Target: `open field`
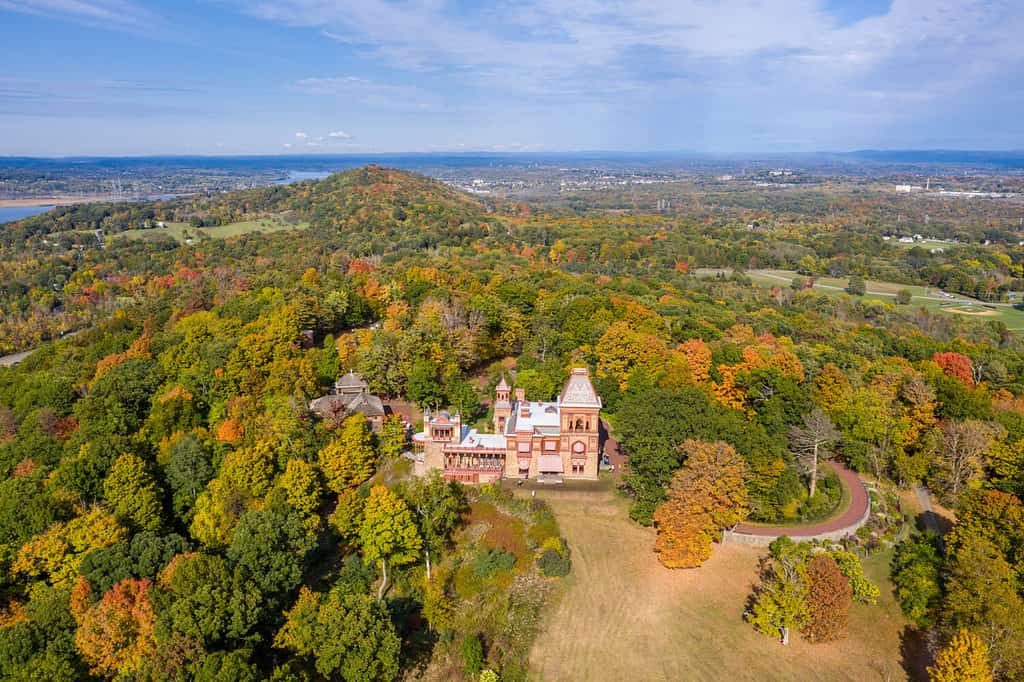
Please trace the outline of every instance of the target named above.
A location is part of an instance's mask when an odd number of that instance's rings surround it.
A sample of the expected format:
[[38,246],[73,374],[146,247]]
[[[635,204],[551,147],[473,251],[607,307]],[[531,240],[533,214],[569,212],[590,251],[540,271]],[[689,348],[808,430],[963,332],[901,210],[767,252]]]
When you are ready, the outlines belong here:
[[111,195],[97,194],[95,195],[58,195],[47,197],[37,197],[17,199],[0,199],[0,208],[47,206],[60,206],[87,203],[93,203],[113,201],[117,201],[117,198]]
[[[958,294],[945,294],[931,287],[873,280],[866,280],[867,293],[860,299],[867,301],[874,300],[896,305],[895,296],[903,288],[911,292],[911,302],[907,307],[925,307],[932,311],[1003,321],[1011,331],[1024,332],[1024,310],[1019,310],[1010,303],[988,303]],[[745,271],[745,275],[758,285],[774,287],[788,286],[799,274],[791,270],[762,269]],[[846,278],[815,277],[814,289],[828,295],[844,295],[848,282]],[[694,271],[695,275],[706,277],[721,274],[728,276],[733,271],[728,268],[701,268]]]
[[625,503],[606,487],[597,490],[548,489],[536,493],[549,501],[571,548],[574,566],[567,592],[534,644],[530,663],[538,679],[553,682],[564,680],[728,680],[732,682],[774,680],[908,680],[901,662],[901,635],[906,625],[887,579],[888,551],[864,561],[867,575],[880,585],[882,594],[878,606],[853,605],[848,639],[836,643],[809,645],[796,636],[789,647],[756,632],[743,619],[746,600],[756,579],[760,550],[734,545],[716,546],[710,560],[700,569],[673,571],[661,567],[653,552],[654,532],[629,521]]
[[226,238],[248,233],[257,232],[267,233],[272,232],[304,229],[308,227],[308,222],[292,223],[280,216],[271,216],[264,218],[211,227],[197,228],[184,223],[166,223],[164,227],[127,230],[113,236],[118,237],[122,236],[132,239],[151,239],[161,235],[170,236],[182,243],[187,239],[215,238]]

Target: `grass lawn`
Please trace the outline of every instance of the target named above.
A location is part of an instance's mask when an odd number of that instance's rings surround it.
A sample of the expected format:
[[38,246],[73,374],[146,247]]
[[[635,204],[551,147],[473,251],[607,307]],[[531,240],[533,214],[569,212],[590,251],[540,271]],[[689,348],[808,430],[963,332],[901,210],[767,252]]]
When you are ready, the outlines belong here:
[[272,232],[305,229],[310,225],[306,222],[291,223],[279,214],[258,219],[213,227],[197,228],[191,226],[186,223],[166,223],[164,227],[127,230],[113,236],[122,236],[132,239],[151,239],[161,235],[170,236],[182,243],[189,238],[195,239],[210,238],[226,238],[254,232]]
[[836,643],[812,645],[795,636],[789,648],[757,632],[742,619],[748,595],[757,579],[757,564],[763,550],[735,545],[715,546],[712,558],[700,569],[671,571],[660,566],[653,552],[654,532],[628,520],[626,502],[608,489],[578,491],[568,488],[537,491],[550,503],[572,551],[573,570],[567,592],[535,641],[530,663],[537,679],[553,682],[564,680],[727,680],[731,682],[775,680],[907,680],[901,661],[901,634],[906,625],[887,579],[888,553],[878,554],[865,562],[866,574],[880,586],[882,595],[878,606],[853,605],[848,638]]

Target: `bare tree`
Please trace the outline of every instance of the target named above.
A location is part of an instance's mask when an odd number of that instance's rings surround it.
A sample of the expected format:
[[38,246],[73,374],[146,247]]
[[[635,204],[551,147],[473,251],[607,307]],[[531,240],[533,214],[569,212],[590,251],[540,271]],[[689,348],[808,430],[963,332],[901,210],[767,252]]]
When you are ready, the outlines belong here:
[[969,481],[980,475],[982,468],[982,457],[999,435],[999,426],[976,420],[955,421],[948,420],[941,422],[932,432],[928,443],[942,470],[943,482],[948,492],[955,498]]
[[825,412],[821,408],[817,407],[803,417],[804,425],[792,427],[789,434],[791,446],[800,463],[809,477],[809,496],[813,497],[815,493],[819,460],[824,459],[829,459],[833,454],[829,446],[840,440],[841,435]]

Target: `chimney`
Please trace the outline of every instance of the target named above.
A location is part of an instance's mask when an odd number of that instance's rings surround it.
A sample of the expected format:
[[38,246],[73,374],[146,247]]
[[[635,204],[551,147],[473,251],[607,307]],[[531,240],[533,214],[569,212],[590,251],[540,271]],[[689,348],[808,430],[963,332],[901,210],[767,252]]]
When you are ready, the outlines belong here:
[[515,390],[515,396],[517,401],[521,402],[525,401],[525,389],[518,387]]

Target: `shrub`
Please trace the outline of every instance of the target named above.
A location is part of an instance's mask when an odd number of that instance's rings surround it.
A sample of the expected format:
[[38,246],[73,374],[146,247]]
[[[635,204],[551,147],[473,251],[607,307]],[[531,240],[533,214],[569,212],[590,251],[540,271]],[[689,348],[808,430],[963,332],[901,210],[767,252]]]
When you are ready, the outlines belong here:
[[474,558],[474,572],[480,577],[486,578],[491,576],[500,571],[511,571],[515,564],[516,560],[515,555],[501,548],[479,550]]
[[463,641],[461,649],[462,660],[465,671],[470,675],[475,676],[479,674],[483,668],[484,656],[483,645],[479,635],[473,634],[466,637]]
[[543,575],[551,577],[564,577],[570,573],[572,564],[568,556],[564,556],[554,549],[545,549],[538,561],[538,565]]

